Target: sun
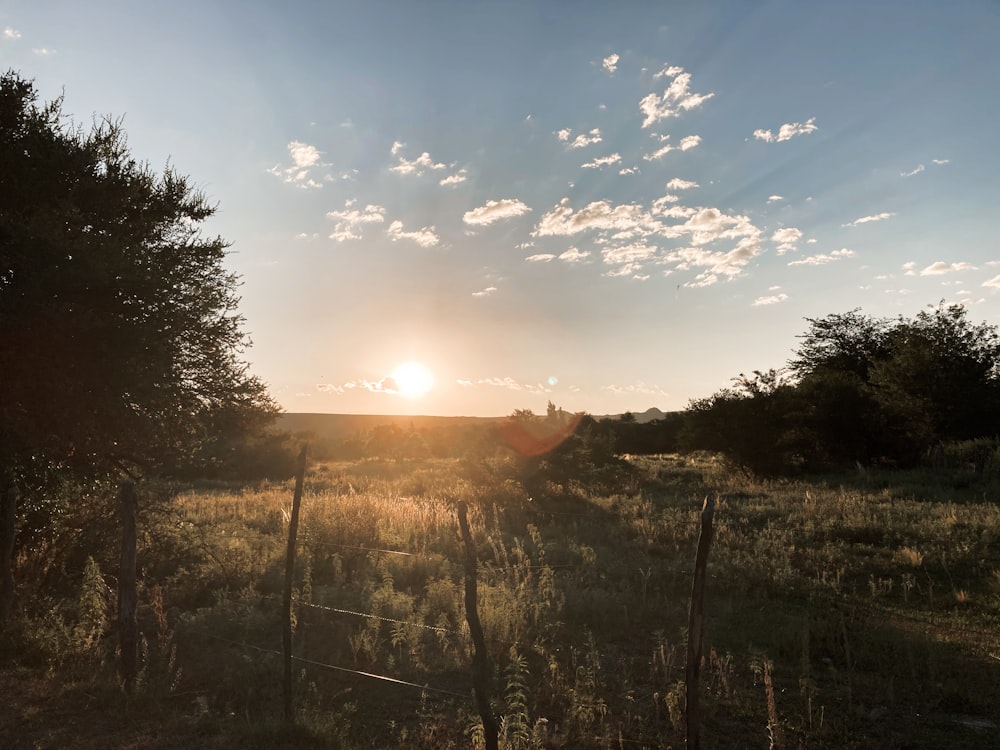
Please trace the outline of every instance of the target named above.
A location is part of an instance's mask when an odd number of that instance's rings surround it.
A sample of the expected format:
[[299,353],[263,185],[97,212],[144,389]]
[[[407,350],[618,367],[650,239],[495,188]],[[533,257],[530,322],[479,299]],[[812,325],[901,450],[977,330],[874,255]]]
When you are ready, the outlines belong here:
[[420,363],[412,361],[408,361],[397,366],[390,376],[394,380],[400,395],[409,398],[418,398],[430,391],[434,383],[434,376],[427,367]]

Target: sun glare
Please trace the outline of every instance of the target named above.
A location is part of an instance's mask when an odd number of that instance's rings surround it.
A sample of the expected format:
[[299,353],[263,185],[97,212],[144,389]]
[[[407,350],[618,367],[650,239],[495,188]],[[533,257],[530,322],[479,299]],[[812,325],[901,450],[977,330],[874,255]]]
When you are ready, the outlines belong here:
[[408,398],[417,398],[426,394],[432,387],[434,383],[434,376],[427,367],[417,362],[410,361],[398,365],[391,374],[391,378],[394,380],[401,395]]

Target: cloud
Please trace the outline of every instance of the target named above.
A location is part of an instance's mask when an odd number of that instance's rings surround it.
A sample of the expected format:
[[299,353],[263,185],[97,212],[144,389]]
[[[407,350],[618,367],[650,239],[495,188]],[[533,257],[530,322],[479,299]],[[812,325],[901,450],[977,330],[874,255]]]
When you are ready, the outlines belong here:
[[420,156],[410,162],[400,154],[405,144],[399,141],[394,141],[390,151],[391,156],[398,156],[399,160],[397,164],[389,168],[390,171],[402,175],[414,175],[419,176],[423,174],[425,169],[438,170],[445,169],[447,165],[443,163],[437,163],[433,161],[428,152],[423,152]]
[[770,203],[784,200],[783,196],[777,195],[772,195],[768,197],[767,202]]
[[620,163],[621,159],[620,154],[616,153],[603,157],[599,157],[590,162],[581,165],[582,168],[599,168],[615,164]]
[[842,226],[857,226],[862,224],[885,220],[895,215],[893,212],[883,212],[878,214],[865,216],[855,220]]
[[919,275],[924,276],[938,275],[967,270],[976,270],[976,267],[966,262],[951,263],[938,261],[923,269]]
[[370,381],[366,379],[360,379],[346,382],[340,385],[328,383],[317,384],[316,389],[321,392],[338,394],[336,395],[342,395],[351,390],[366,390],[370,392],[377,393],[397,394],[401,392],[398,383],[390,376],[374,381]]
[[587,259],[590,255],[590,251],[581,251],[575,247],[571,247],[558,256],[559,260],[570,263],[574,263],[581,262]]
[[497,291],[497,287],[491,286],[482,290],[472,293],[472,296],[477,297],[483,297],[491,295]]
[[450,186],[459,184],[465,182],[467,179],[467,169],[460,169],[457,173],[441,179],[439,183],[442,186]]
[[628,168],[623,168],[619,170],[619,175],[633,175],[639,172],[638,168],[634,167],[626,167]]
[[32,53],[38,56],[51,56],[56,54],[56,50],[48,48],[43,47],[41,48],[33,48]]
[[615,73],[620,57],[617,53],[612,53],[612,54],[604,58],[602,62],[602,67],[610,73]]
[[[684,137],[680,140],[678,146],[674,146],[669,144],[663,146],[657,150],[643,156],[644,160],[651,161],[659,159],[672,151],[678,150],[685,151],[695,148],[701,143],[701,137],[697,135],[692,135]],[[671,137],[669,135],[658,137],[661,142],[665,141]]]
[[387,233],[394,242],[401,239],[412,240],[422,247],[433,247],[440,243],[440,239],[433,227],[424,227],[416,231],[407,232],[403,230],[403,225],[401,221],[395,219],[387,229]]
[[659,386],[655,385],[648,385],[640,380],[638,383],[623,386],[614,384],[603,386],[600,389],[616,395],[628,395],[632,394],[662,396],[668,396],[671,394]]
[[823,265],[843,259],[855,256],[855,251],[845,248],[843,248],[828,254],[819,254],[795,260],[788,263],[788,266],[809,265]]
[[678,178],[674,178],[666,183],[666,189],[671,190],[685,190],[699,187],[698,183]]
[[10,27],[5,27],[2,32],[2,38],[5,40],[16,40],[21,38],[21,32]]
[[780,142],[788,140],[796,136],[814,132],[819,129],[815,124],[815,116],[809,119],[804,123],[788,123],[781,125],[777,136],[775,136],[771,130],[758,129],[753,132],[754,138],[768,142]]
[[701,142],[701,136],[697,135],[690,135],[681,139],[679,143],[679,147],[681,151],[686,151],[697,147]]
[[559,141],[568,141],[568,140],[572,132],[570,128],[564,128],[556,131],[556,135]]
[[587,134],[580,134],[573,140],[569,147],[569,148],[574,149],[582,148],[602,141],[602,137],[599,128],[594,128]]
[[925,167],[924,164],[920,164],[911,171],[907,172],[901,172],[900,176],[905,178],[910,177],[925,171]]
[[1000,275],[998,275],[984,282],[983,281],[982,286],[991,288],[1000,289]]
[[515,391],[523,391],[531,393],[548,393],[552,390],[541,384],[522,383],[508,376],[509,377],[493,377],[474,380],[470,379],[460,379],[455,382],[458,384],[466,387],[481,386],[486,386],[500,388]]
[[932,159],[932,163],[936,165],[945,165],[950,163],[950,159],[944,159],[940,160],[936,159]]
[[546,253],[538,254],[525,257],[525,260],[531,262],[550,262],[558,257],[554,254]]
[[467,212],[463,216],[463,220],[466,224],[477,225],[490,225],[496,221],[520,216],[531,211],[529,207],[518,199],[502,199],[500,200],[488,200],[485,205],[478,207]]
[[904,271],[904,275],[911,276],[916,275],[916,262],[910,261],[903,264],[902,268]]
[[654,78],[668,77],[673,79],[661,97],[655,93],[650,93],[639,102],[640,111],[646,116],[641,127],[648,127],[661,120],[678,116],[683,111],[687,111],[698,107],[705,101],[713,97],[715,93],[703,94],[697,94],[690,92],[691,74],[676,66],[666,67],[654,76]]
[[788,299],[788,295],[784,293],[779,293],[779,294],[757,298],[752,304],[752,306],[764,306],[782,303]]
[[334,229],[329,238],[339,242],[361,238],[360,231],[365,224],[381,223],[385,221],[385,207],[370,204],[360,211],[353,208],[354,201],[350,200],[345,203],[345,210],[328,212],[327,217],[335,222]]
[[292,141],[287,144],[287,148],[292,164],[287,167],[277,165],[265,171],[278,177],[284,182],[303,189],[322,188],[322,181],[333,179],[328,174],[323,176],[320,181],[316,179],[316,171],[330,166],[321,160],[321,154],[315,146],[299,141]]
[[798,228],[789,227],[775,231],[770,240],[778,245],[777,252],[779,256],[796,250],[796,244],[801,238],[803,234]]

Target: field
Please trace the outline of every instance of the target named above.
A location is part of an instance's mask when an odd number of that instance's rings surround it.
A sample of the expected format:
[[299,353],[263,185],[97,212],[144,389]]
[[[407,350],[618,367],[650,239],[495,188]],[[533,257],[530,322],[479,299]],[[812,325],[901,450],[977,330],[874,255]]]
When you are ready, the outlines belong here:
[[456,500],[467,500],[478,559],[478,608],[486,639],[502,748],[684,748],[684,676],[687,620],[702,501],[710,493],[718,495],[705,599],[705,650],[701,675],[702,745],[708,748],[994,748],[1000,746],[1000,480],[961,471],[868,473],[765,482],[736,474],[711,455],[637,457],[569,473],[547,471],[543,462],[511,459],[342,462],[311,465],[305,484],[295,580],[296,723],[283,723],[280,605],[292,484],[144,487],[139,548],[143,672],[131,697],[118,688],[113,629],[116,548],[66,570],[72,590],[23,593],[32,605],[2,635],[0,746],[7,748],[468,747],[480,743],[482,728],[472,699],[471,648],[463,601],[463,550],[456,519]]

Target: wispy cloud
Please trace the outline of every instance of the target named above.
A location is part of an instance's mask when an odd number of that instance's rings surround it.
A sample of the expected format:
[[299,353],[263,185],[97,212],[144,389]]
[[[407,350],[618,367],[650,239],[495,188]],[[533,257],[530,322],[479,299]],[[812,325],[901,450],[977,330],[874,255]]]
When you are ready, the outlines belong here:
[[933,159],[932,162],[935,165],[945,165],[950,163],[950,159]]
[[774,232],[770,240],[777,244],[777,254],[782,255],[789,252],[795,251],[797,243],[801,238],[803,234],[799,229],[792,227],[787,227]]
[[901,172],[900,176],[905,178],[907,177],[911,177],[925,171],[925,164],[920,164],[912,170],[908,172]]
[[558,256],[559,260],[570,263],[576,263],[585,261],[590,255],[590,251],[581,251],[575,247],[571,247]]
[[816,131],[818,128],[815,124],[815,116],[809,119],[804,123],[787,123],[780,126],[777,136],[769,129],[758,129],[753,132],[754,138],[768,142],[780,142],[788,140],[799,135],[809,134]]
[[456,173],[440,180],[439,183],[442,186],[451,186],[463,183],[467,180],[467,169],[461,169]]
[[419,176],[423,174],[426,169],[435,170],[445,169],[447,165],[443,163],[438,163],[433,161],[428,152],[423,152],[418,158],[411,160],[407,160],[401,153],[406,144],[399,141],[395,141],[392,146],[390,151],[390,155],[398,157],[398,162],[396,165],[389,167],[389,171],[403,175],[412,175]]
[[327,217],[335,222],[334,229],[329,238],[339,242],[361,238],[361,231],[365,224],[381,223],[385,221],[385,207],[371,204],[365,206],[363,210],[353,208],[355,201],[350,200],[345,203],[345,211],[331,211],[327,213]]
[[777,195],[772,195],[768,197],[767,202],[770,203],[784,200],[783,196]]
[[855,256],[855,251],[847,248],[843,248],[827,254],[819,254],[795,260],[788,263],[789,266],[808,265],[823,265],[847,258]]
[[582,148],[601,142],[602,138],[599,128],[594,128],[587,134],[580,134],[571,142],[569,147],[572,149]]
[[[697,135],[691,135],[685,137],[680,140],[677,146],[670,144],[665,145],[654,151],[644,155],[643,159],[647,161],[657,160],[669,153],[673,151],[687,151],[696,147],[701,143],[701,137]],[[668,140],[670,136],[659,136],[660,142]]]
[[392,376],[387,376],[378,380],[357,379],[340,384],[326,383],[316,384],[316,390],[325,393],[332,393],[338,395],[343,395],[351,391],[362,390],[374,393],[383,393],[396,396],[402,392],[396,380]]
[[617,395],[641,395],[664,396],[668,396],[671,394],[661,387],[656,385],[649,385],[641,381],[634,384],[624,385],[611,384],[601,387],[601,390]]
[[950,263],[951,262],[938,261],[921,270],[919,275],[923,276],[942,275],[954,272],[969,270],[976,270],[976,267],[966,262]]
[[473,297],[484,297],[489,296],[497,291],[497,287],[493,286],[489,286],[479,291],[471,293]]
[[673,79],[661,97],[655,93],[650,93],[639,102],[640,111],[646,116],[641,127],[648,127],[661,120],[678,116],[681,112],[693,109],[714,96],[714,93],[698,94],[690,92],[691,75],[678,66],[668,66],[653,76],[656,79],[665,77]]
[[893,212],[883,212],[882,213],[865,216],[843,225],[844,226],[856,226],[868,223],[880,221],[887,219],[895,215]]
[[558,257],[554,254],[548,253],[543,253],[541,254],[537,254],[531,255],[526,257],[525,260],[529,262],[550,262]]
[[499,200],[488,200],[486,204],[466,212],[463,216],[463,220],[466,224],[475,225],[489,225],[497,221],[520,216],[531,211],[530,207],[518,199],[503,199]]
[[617,152],[608,156],[596,158],[590,162],[581,165],[582,168],[600,168],[620,163],[622,157]]
[[492,377],[477,379],[460,379],[456,381],[457,384],[467,387],[484,386],[509,390],[514,391],[521,391],[531,393],[547,393],[551,392],[550,388],[542,384],[520,382],[511,377]]
[[998,275],[982,283],[982,286],[991,288],[1000,289],[1000,275]]
[[620,57],[617,53],[612,53],[612,54],[604,58],[602,62],[602,67],[610,73],[615,73]]
[[424,227],[419,230],[413,231],[404,231],[402,222],[396,219],[388,226],[387,233],[394,242],[402,239],[413,241],[422,247],[432,247],[438,245],[440,241],[439,237],[436,233],[434,227]]
[[299,141],[290,141],[287,146],[291,162],[291,166],[283,166],[278,164],[266,171],[271,174],[276,176],[284,182],[305,189],[321,188],[324,182],[333,178],[327,174],[317,179],[319,171],[326,168],[330,165],[322,161],[320,152],[315,146]]
[[1,35],[4,40],[16,40],[21,38],[21,32],[9,26],[4,28]]
[[56,50],[50,48],[42,47],[40,48],[33,48],[32,52],[34,55],[43,57],[52,56],[56,54]]
[[699,187],[699,184],[693,181],[690,181],[679,178],[674,178],[666,183],[666,189],[671,190],[685,190]]
[[784,293],[778,293],[780,294],[760,297],[753,301],[752,306],[765,306],[783,303],[788,299],[788,295]]

